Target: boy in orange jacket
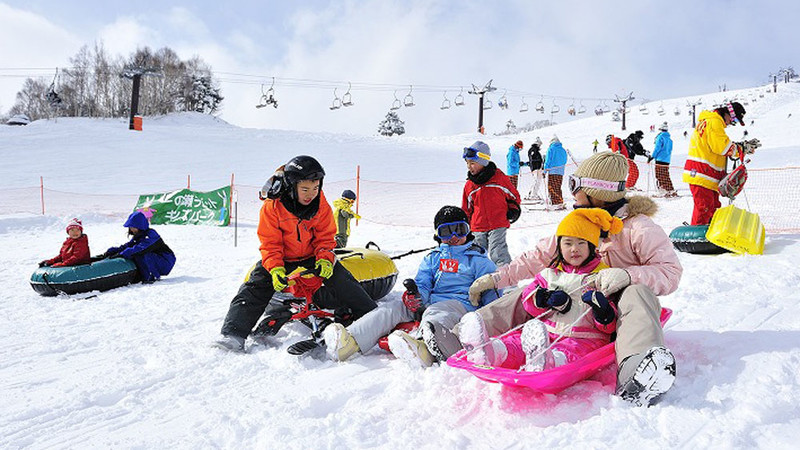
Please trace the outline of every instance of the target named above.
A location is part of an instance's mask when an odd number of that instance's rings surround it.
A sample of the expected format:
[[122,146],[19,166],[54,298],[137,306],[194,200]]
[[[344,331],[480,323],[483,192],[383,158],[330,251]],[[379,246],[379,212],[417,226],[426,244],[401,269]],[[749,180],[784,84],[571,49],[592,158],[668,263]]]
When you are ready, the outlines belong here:
[[274,293],[287,288],[287,275],[299,267],[317,270],[325,285],[314,294],[314,303],[323,308],[335,309],[341,307],[349,307],[355,320],[378,306],[355,279],[336,259],[332,251],[335,246],[334,238],[336,227],[332,211],[322,191],[322,183],[325,171],[316,159],[302,155],[292,159],[273,177],[269,191],[261,209],[257,231],[260,242],[261,262],[255,266],[231,303],[221,331],[222,335],[215,343],[216,347],[236,351],[244,351],[245,340],[267,308]]

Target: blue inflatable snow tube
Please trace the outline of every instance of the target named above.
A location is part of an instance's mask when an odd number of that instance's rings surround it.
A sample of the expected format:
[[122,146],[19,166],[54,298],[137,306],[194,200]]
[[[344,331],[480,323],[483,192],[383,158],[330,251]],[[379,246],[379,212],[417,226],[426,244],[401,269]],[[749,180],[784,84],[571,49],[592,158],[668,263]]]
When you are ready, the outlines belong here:
[[104,291],[137,282],[141,279],[133,261],[123,258],[110,258],[82,265],[62,267],[42,267],[35,270],[31,276],[30,284],[35,291],[44,296],[55,296],[63,293],[68,295],[92,291]]
[[720,254],[729,251],[710,242],[706,237],[706,235],[709,225],[687,225],[677,227],[670,233],[669,237],[676,249],[680,251],[695,254]]

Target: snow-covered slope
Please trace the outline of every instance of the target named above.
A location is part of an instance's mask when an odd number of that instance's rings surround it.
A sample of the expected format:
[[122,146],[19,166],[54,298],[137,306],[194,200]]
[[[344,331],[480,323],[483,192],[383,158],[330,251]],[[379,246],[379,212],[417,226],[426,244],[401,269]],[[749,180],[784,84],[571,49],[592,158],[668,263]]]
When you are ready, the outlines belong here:
[[[193,189],[212,189],[228,183],[233,172],[239,185],[259,186],[275,167],[297,153],[314,154],[326,165],[329,199],[353,184],[356,164],[361,166],[362,196],[365,220],[353,229],[352,245],[375,241],[390,254],[432,245],[432,212],[444,203],[459,203],[464,170],[460,149],[479,138],[473,134],[435,138],[390,138],[243,129],[206,117],[186,115],[145,119],[144,133],[128,132],[125,121],[68,119],[0,129],[0,207],[43,177],[50,190],[84,193],[55,215],[0,212],[0,395],[4,404],[0,422],[0,447],[235,448],[400,448],[568,448],[792,448],[800,425],[800,285],[800,235],[769,235],[764,256],[703,256],[679,254],[685,272],[679,290],[661,301],[675,311],[665,336],[678,361],[678,380],[662,403],[649,409],[634,408],[613,395],[613,372],[553,396],[488,384],[448,367],[413,370],[378,349],[341,365],[318,357],[296,358],[285,349],[304,335],[303,327],[287,326],[269,347],[259,347],[245,355],[228,354],[209,347],[247,268],[258,258],[254,222],[241,223],[236,248],[231,228],[156,226],[179,259],[174,272],[157,284],[128,286],[85,300],[39,297],[27,284],[37,261],[55,255],[65,236],[63,227],[71,216],[81,216],[94,254],[126,240],[122,224],[132,194],[181,188],[191,173]],[[779,85],[779,93],[757,96],[764,88],[702,96],[705,106],[736,94],[758,99],[748,106],[749,135],[765,143],[751,163],[755,168],[800,165],[800,89],[795,85]],[[620,128],[606,116],[592,117],[517,136],[486,137],[496,161],[503,161],[507,147],[518,138],[528,145],[538,134],[546,143],[555,132],[579,160],[590,156],[592,141]],[[633,107],[628,130],[645,129],[669,119],[675,142],[673,165],[681,165],[688,143],[681,135],[692,119],[685,114],[686,98],[663,101],[667,116],[657,116],[658,101],[650,104],[646,117]],[[533,246],[538,239],[552,233],[562,213],[528,212],[508,234],[512,257]],[[655,218],[667,231],[689,218],[692,199],[658,200],[661,210]],[[397,260],[401,278],[413,276],[423,253]],[[89,194],[118,194],[107,210],[100,211],[87,200]],[[775,197],[774,204],[794,210],[791,197]],[[399,283],[385,301],[399,299]],[[669,116],[676,105],[683,109],[681,117]],[[254,201],[239,208],[258,208]]]

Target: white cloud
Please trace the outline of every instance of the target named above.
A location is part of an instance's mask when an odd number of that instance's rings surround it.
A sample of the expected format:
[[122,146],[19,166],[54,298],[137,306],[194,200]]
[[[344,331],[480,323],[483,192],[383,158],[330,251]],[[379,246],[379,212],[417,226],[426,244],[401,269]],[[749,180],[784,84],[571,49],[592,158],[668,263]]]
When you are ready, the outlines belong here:
[[[14,8],[4,3],[0,4],[0,68],[43,68],[61,66],[66,66],[70,57],[79,49],[82,43],[77,36],[57,26],[44,17],[33,13]],[[0,79],[0,112],[13,106],[16,94],[27,76],[41,76],[49,80],[54,74],[49,70],[21,70],[13,71],[3,70]]]
[[97,39],[103,42],[105,47],[111,54],[126,57],[138,48],[148,46],[152,48],[161,46],[163,39],[159,32],[143,24],[139,18],[130,16],[119,17],[113,22],[101,28],[97,33]]

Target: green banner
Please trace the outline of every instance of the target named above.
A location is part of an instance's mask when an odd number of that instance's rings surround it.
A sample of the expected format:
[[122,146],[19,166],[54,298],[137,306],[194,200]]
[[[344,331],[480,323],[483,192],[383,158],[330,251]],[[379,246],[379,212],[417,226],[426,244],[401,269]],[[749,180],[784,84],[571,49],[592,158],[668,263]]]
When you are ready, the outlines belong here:
[[151,224],[198,224],[222,226],[227,226],[230,222],[230,201],[231,189],[229,185],[216,190],[207,192],[200,192],[184,189],[163,193],[140,195],[134,210],[143,212],[149,219]]

